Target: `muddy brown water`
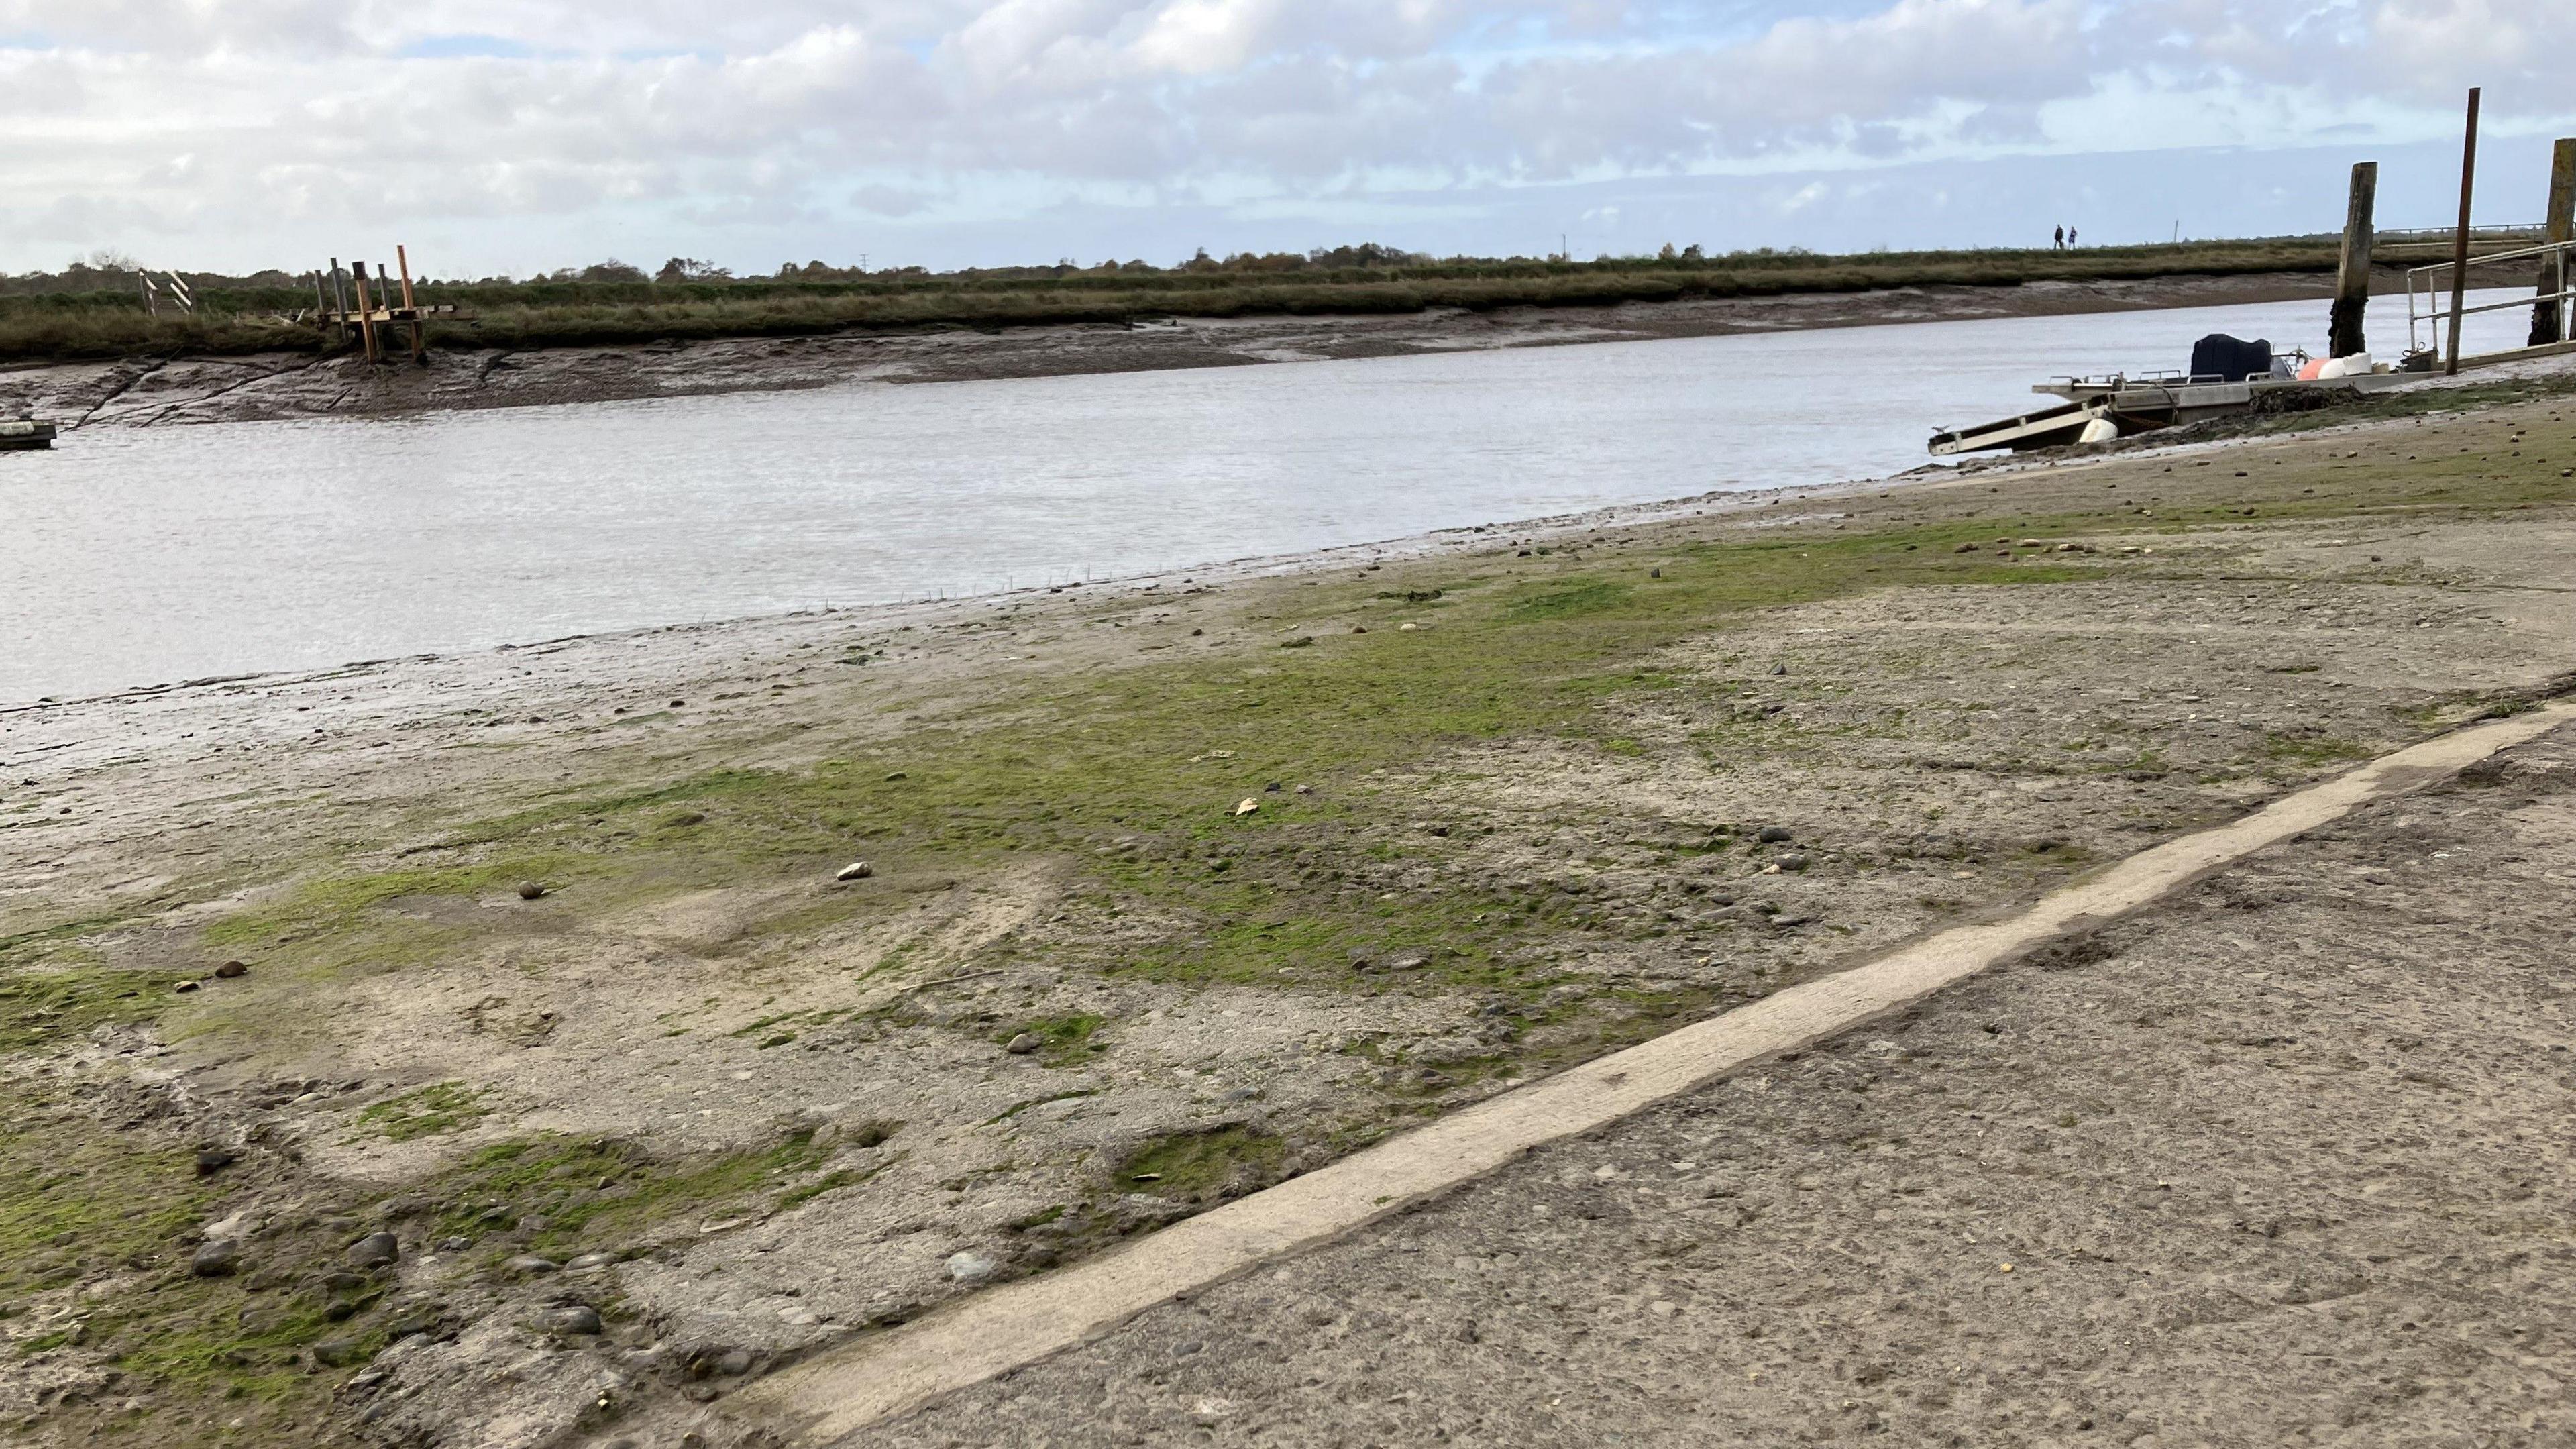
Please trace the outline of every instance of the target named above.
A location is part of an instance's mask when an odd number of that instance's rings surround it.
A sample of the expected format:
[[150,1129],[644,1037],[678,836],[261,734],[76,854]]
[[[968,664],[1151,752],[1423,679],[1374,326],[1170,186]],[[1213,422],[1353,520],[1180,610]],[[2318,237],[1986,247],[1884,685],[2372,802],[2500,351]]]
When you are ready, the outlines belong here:
[[[0,704],[616,629],[1064,583],[1722,491],[1874,477],[1921,464],[1927,432],[2029,406],[2028,383],[2050,374],[2180,366],[2194,338],[2216,330],[2297,345],[2323,326],[2319,303],[2296,302],[1155,372],[762,393],[343,420],[74,431],[55,452],[0,459],[0,520],[10,543],[0,593]],[[2471,347],[2509,346],[2525,318],[2518,310],[2473,319]]]

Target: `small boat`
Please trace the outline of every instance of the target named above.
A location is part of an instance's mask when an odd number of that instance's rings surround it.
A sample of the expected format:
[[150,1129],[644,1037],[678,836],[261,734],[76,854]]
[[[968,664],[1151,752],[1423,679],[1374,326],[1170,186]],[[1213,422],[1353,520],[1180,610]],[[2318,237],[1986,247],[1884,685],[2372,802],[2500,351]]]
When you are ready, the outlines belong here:
[[[2062,400],[2034,411],[1974,427],[1937,431],[1927,445],[1934,457],[2004,449],[2024,451],[2106,441],[2217,418],[2272,409],[2296,410],[2330,401],[2325,395],[2374,391],[2405,381],[2416,360],[2394,370],[2361,354],[2320,365],[2300,353],[2274,358],[2267,343],[2212,337],[2195,349],[2193,371],[2063,378],[2033,386],[2032,391]],[[2228,359],[2225,353],[2249,349],[2261,360]]]
[[56,436],[56,424],[28,419],[16,420],[0,419],[0,451],[49,449]]

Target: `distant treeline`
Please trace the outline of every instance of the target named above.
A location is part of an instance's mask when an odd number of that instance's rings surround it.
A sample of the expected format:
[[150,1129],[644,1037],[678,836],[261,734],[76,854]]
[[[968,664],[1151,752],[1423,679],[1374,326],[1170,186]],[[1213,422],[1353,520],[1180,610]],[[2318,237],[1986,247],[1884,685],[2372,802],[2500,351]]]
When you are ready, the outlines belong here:
[[[2338,258],[2334,238],[2304,237],[2103,248],[1816,254],[1794,249],[1703,255],[1697,246],[1613,259],[1433,257],[1370,244],[1292,253],[1197,256],[1167,268],[1134,262],[931,271],[786,264],[772,277],[740,278],[694,258],[672,258],[655,273],[615,260],[529,279],[414,279],[420,302],[458,306],[462,315],[429,324],[433,346],[527,348],[727,337],[813,335],[845,330],[1127,322],[1150,317],[1409,312],[1435,307],[1496,308],[1863,291],[1910,286],[2010,286],[2043,281],[2133,280],[2160,276],[2332,271]],[[0,360],[68,360],[179,352],[222,353],[330,346],[308,318],[316,305],[314,277],[271,270],[245,276],[180,272],[195,306],[181,310],[164,273],[103,257],[55,272],[0,277]],[[147,301],[147,275],[160,295]]]

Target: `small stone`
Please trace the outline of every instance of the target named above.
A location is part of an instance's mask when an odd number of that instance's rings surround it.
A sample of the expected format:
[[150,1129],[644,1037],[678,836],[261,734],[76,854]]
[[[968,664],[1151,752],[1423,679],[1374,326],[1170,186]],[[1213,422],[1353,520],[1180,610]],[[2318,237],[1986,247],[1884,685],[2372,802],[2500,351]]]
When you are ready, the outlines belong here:
[[200,982],[191,980],[178,983],[173,989],[179,993],[191,993],[200,990]]
[[1012,1037],[1004,1049],[1012,1055],[1024,1056],[1037,1052],[1044,1044],[1044,1039],[1030,1032],[1021,1032]]
[[1660,567],[1650,568],[1650,578],[1657,579],[1662,578],[1662,573]]
[[389,1265],[399,1260],[400,1252],[396,1236],[389,1232],[379,1231],[362,1237],[345,1252],[345,1260],[355,1268],[370,1269]]
[[551,1224],[549,1219],[542,1215],[532,1214],[521,1216],[514,1225],[518,1232],[531,1235],[545,1231]]
[[247,964],[238,960],[229,960],[216,968],[214,976],[224,979],[235,979],[246,975],[248,970]]
[[1669,1317],[1675,1315],[1680,1311],[1678,1305],[1666,1300],[1654,1300],[1649,1305],[1649,1311],[1653,1314],[1660,1317]]
[[836,881],[845,882],[867,879],[873,876],[873,869],[870,863],[863,860],[850,863],[837,872],[834,877]]
[[353,1337],[337,1337],[320,1340],[313,1345],[312,1351],[315,1362],[328,1367],[342,1367],[361,1362],[369,1357],[359,1340]]
[[1410,622],[1406,622],[1399,625],[1399,632],[1414,632],[1418,631],[1420,626],[1416,623]]
[[1763,843],[1783,843],[1791,841],[1794,837],[1789,829],[1776,825],[1762,827],[1757,835],[1757,840]]
[[969,1250],[956,1253],[945,1260],[944,1268],[948,1276],[957,1283],[972,1286],[989,1280],[999,1271],[999,1264],[993,1259]]
[[539,882],[529,881],[520,883],[517,889],[517,895],[524,900],[536,900],[547,894],[547,887]]
[[559,1271],[560,1265],[553,1260],[534,1254],[523,1254],[508,1259],[503,1266],[505,1270],[515,1275],[526,1276],[537,1275]]
[[238,1154],[230,1148],[210,1147],[199,1150],[195,1158],[195,1171],[200,1176],[208,1176],[238,1161]]
[[596,1309],[586,1305],[570,1305],[546,1311],[541,1319],[542,1325],[548,1332],[571,1335],[594,1335],[602,1332],[602,1322]]
[[1257,797],[1246,797],[1237,804],[1231,813],[1236,817],[1247,816],[1258,812],[1261,808],[1261,803]]
[[565,1271],[580,1272],[611,1265],[618,1261],[618,1255],[611,1252],[593,1251],[576,1255],[564,1263]]
[[726,1351],[714,1360],[713,1367],[717,1373],[730,1376],[737,1376],[748,1372],[753,1365],[753,1356],[748,1350],[737,1348]]
[[1809,861],[1807,855],[1792,852],[1783,854],[1777,858],[1775,863],[1781,871],[1792,872],[1803,871],[1808,868]]
[[240,1267],[241,1255],[239,1244],[227,1239],[209,1240],[199,1246],[191,1256],[190,1267],[193,1274],[200,1277],[220,1277],[233,1275]]
[[1967,554],[1976,552],[1980,546],[1972,541],[1958,545],[1953,551],[1956,554]]
[[463,1236],[453,1236],[440,1240],[437,1246],[439,1251],[451,1253],[469,1251],[473,1244],[473,1239]]
[[1431,964],[1431,958],[1428,954],[1416,952],[1397,956],[1388,961],[1388,970],[1406,971],[1423,969]]
[[1788,672],[1784,663],[1776,663],[1770,673],[1775,676],[1785,676]]

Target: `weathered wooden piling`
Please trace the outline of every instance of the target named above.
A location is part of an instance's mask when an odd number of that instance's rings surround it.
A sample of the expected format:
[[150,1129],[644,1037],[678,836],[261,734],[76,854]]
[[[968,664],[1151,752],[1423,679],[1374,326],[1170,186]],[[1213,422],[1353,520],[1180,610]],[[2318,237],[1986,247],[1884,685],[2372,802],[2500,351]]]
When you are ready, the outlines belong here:
[[2375,195],[2378,167],[2376,162],[2359,162],[2352,167],[2346,229],[2343,238],[2336,292],[2330,315],[2329,356],[2343,357],[2368,350],[2363,324],[2371,286],[2372,247],[2375,236]]
[[2453,287],[2445,360],[2446,375],[2457,374],[2465,310],[2475,167],[2481,88],[2472,87],[2468,94],[2461,187],[2461,197],[2452,271]]
[[[2555,142],[2544,237],[2549,244],[2561,246],[2576,240],[2576,138],[2562,138]],[[2563,296],[2572,281],[2565,251],[2544,256],[2536,288],[2542,300],[2535,304],[2529,346],[2554,345],[2566,339],[2565,317],[2569,309]]]
[[339,341],[347,341],[349,304],[343,282],[343,274],[339,259],[335,256],[330,258],[329,280],[336,315]]
[[367,270],[365,262],[351,262],[351,275],[359,312],[359,323],[364,353],[367,361],[371,364],[380,361],[379,348],[373,320],[374,308],[367,286]]
[[411,277],[408,269],[407,252],[403,245],[397,244],[397,254],[401,283],[402,307],[410,314],[409,329],[412,356],[415,364],[426,365],[424,326],[415,302]]

